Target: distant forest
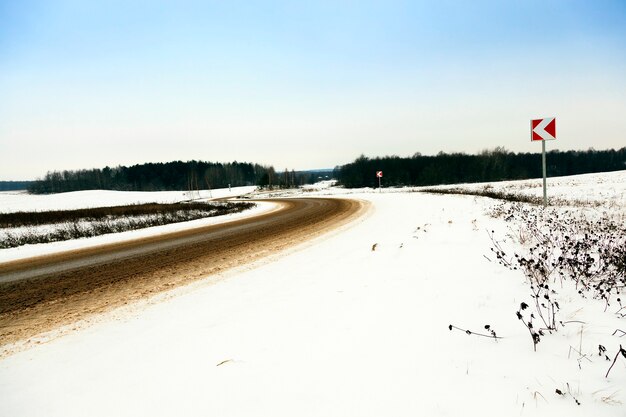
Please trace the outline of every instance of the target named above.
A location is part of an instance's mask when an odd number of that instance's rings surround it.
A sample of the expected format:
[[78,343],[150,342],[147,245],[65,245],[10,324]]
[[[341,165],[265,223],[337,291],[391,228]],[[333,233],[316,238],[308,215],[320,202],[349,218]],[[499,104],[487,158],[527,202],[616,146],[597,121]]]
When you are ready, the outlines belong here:
[[149,163],[131,166],[106,167],[102,169],[91,169],[71,171],[56,171],[48,172],[43,179],[32,182],[27,189],[32,193],[41,194],[96,189],[131,191],[188,190],[211,189],[253,185],[275,187],[290,187],[315,182],[325,173],[309,171],[301,172],[287,171],[278,174],[272,166],[263,166],[258,164],[234,162],[230,163],[218,163],[198,161],[176,161],[165,163]]
[[[98,189],[130,191],[185,190],[211,189],[250,185],[284,188],[313,183],[321,179],[336,178],[340,185],[350,188],[378,186],[376,171],[383,171],[382,186],[397,186],[412,185],[416,186],[523,179],[542,177],[541,153],[513,153],[499,147],[492,150],[486,150],[476,155],[461,153],[440,153],[434,156],[424,156],[418,153],[410,157],[391,156],[371,158],[360,156],[354,162],[335,168],[332,174],[327,170],[313,171],[290,171],[276,172],[273,167],[250,163],[220,163],[197,161],[140,164],[128,167],[122,166],[111,168],[48,172],[44,178],[28,183],[28,191],[39,194]],[[619,170],[626,169],[626,147],[618,150],[554,151],[547,152],[547,171],[549,177]]]
[[[350,188],[363,187],[378,187],[378,180],[375,175],[376,171],[383,171],[382,186],[396,186],[411,185],[415,186],[525,179],[542,177],[541,153],[515,153],[509,152],[499,147],[492,150],[486,150],[477,155],[472,155],[461,153],[440,153],[435,156],[424,156],[418,153],[410,157],[387,156],[387,157],[368,158],[362,155],[353,162],[336,168],[333,174],[340,184]],[[591,149],[584,151],[551,151],[546,154],[547,175],[550,177],[619,170],[626,170],[626,147],[618,150],[608,150],[598,151]]]
[[32,183],[32,181],[0,181],[0,191],[7,191],[26,190]]

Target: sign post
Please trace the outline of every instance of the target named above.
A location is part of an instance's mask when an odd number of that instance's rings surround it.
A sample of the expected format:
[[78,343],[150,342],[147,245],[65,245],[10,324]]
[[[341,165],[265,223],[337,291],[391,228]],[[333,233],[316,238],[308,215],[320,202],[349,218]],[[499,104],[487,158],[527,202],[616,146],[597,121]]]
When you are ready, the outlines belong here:
[[543,181],[543,202],[544,206],[547,206],[547,191],[546,176],[547,178],[546,169],[546,161],[545,140],[556,140],[556,126],[555,117],[551,118],[535,119],[531,121],[531,141],[541,141],[542,145],[542,159]]
[[381,171],[377,171],[376,174],[377,179],[378,177],[379,187],[379,193],[381,189],[381,180],[383,176],[383,172]]

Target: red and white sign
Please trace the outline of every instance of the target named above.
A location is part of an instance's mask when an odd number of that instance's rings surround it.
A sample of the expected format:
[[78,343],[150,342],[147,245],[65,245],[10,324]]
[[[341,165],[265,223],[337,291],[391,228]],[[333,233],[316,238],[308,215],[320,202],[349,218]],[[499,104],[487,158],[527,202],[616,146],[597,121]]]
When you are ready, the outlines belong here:
[[555,119],[553,116],[552,118],[548,118],[531,120],[531,141],[556,140],[556,126]]
[[383,172],[381,171],[377,171],[376,173],[376,177],[381,178],[383,177]]

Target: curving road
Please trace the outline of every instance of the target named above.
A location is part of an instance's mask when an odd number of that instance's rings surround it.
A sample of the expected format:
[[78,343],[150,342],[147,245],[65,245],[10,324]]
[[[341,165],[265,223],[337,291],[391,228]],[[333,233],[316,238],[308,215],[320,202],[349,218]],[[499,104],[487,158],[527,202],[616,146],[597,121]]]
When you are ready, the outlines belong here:
[[248,263],[290,247],[344,224],[365,210],[365,203],[356,200],[309,198],[296,199],[266,200],[279,204],[279,209],[265,214],[236,221],[109,245],[0,264],[0,346],[26,340],[34,336],[151,295]]

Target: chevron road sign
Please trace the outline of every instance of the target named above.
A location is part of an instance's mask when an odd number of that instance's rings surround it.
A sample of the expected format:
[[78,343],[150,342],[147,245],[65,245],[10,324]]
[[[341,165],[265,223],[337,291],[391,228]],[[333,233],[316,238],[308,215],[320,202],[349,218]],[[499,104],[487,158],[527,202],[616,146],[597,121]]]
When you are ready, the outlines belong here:
[[551,118],[547,118],[531,120],[531,141],[556,140],[556,125],[555,118],[553,117]]
[[531,141],[540,141],[542,144],[542,157],[543,179],[543,200],[544,206],[547,206],[546,162],[545,140],[556,140],[556,121],[554,117],[551,118],[535,119],[531,120]]

